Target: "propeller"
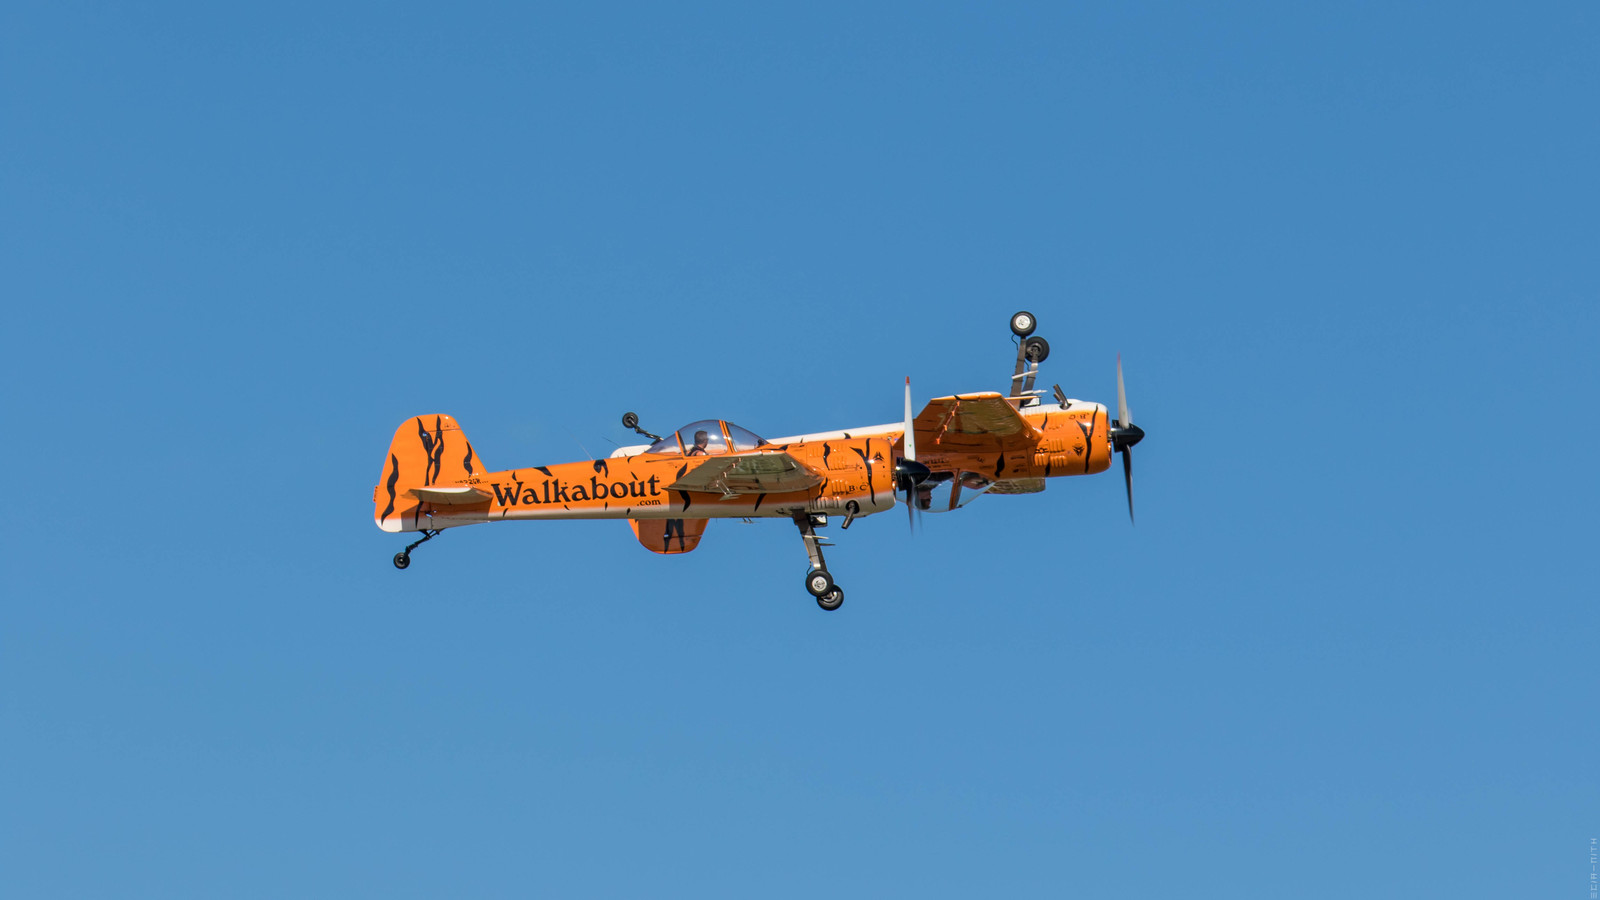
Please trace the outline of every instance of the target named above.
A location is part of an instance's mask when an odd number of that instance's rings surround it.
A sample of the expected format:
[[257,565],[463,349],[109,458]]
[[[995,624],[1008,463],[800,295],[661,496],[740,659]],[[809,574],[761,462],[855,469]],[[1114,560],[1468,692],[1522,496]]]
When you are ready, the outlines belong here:
[[905,390],[905,403],[904,456],[895,463],[894,476],[896,489],[904,496],[908,511],[908,525],[914,533],[916,508],[915,503],[919,487],[930,477],[931,471],[927,466],[916,461],[912,403],[910,381],[907,376]]
[[1113,421],[1110,436],[1113,450],[1122,454],[1122,458],[1130,517],[1130,522],[1134,521],[1134,513],[1131,476],[1131,448],[1144,438],[1145,432],[1133,423],[1132,415],[1127,403],[1120,354],[1117,361],[1117,387],[1118,419]]

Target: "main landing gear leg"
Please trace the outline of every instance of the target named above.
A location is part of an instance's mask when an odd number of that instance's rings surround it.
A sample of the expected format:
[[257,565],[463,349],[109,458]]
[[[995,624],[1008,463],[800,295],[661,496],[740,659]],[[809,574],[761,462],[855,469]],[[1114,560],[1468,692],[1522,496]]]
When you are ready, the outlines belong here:
[[393,557],[393,564],[398,569],[404,570],[409,566],[410,562],[409,556],[410,552],[420,545],[437,536],[442,532],[438,529],[424,529],[424,537],[412,543]]
[[817,526],[826,524],[826,517],[800,511],[793,514],[793,519],[801,533],[811,566],[806,576],[805,585],[807,591],[816,598],[818,605],[823,609],[829,611],[837,610],[842,604],[844,594],[841,588],[834,584],[831,574],[827,570],[821,547],[829,545],[824,538],[819,538],[814,531]]

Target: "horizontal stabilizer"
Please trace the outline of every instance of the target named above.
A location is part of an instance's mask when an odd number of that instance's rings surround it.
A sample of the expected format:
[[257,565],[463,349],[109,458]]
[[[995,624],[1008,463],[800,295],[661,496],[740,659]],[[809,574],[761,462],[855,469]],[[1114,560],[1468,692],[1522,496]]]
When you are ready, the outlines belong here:
[[480,489],[468,486],[440,486],[436,485],[409,489],[406,493],[421,500],[432,503],[437,506],[452,506],[480,504],[489,502],[492,498],[491,494]]
[[668,490],[720,494],[724,496],[758,493],[785,493],[808,490],[823,483],[824,477],[786,453],[771,452],[723,457],[711,457],[669,485]]

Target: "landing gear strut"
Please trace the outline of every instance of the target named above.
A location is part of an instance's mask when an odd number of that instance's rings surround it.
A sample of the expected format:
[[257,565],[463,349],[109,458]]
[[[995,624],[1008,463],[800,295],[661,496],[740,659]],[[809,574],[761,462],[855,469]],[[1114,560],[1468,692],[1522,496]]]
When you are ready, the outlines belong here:
[[410,565],[409,553],[418,546],[439,535],[442,531],[438,529],[424,529],[424,537],[410,544],[402,551],[394,555],[393,564],[397,569],[404,570]]
[[844,593],[834,582],[827,569],[821,547],[830,545],[826,540],[815,535],[815,527],[826,525],[826,516],[797,511],[793,515],[793,520],[801,533],[811,565],[805,579],[805,589],[814,597],[821,608],[828,611],[837,610],[842,604]]
[[1015,368],[1008,394],[1009,398],[1021,400],[1020,405],[1026,406],[1037,402],[1033,394],[1033,387],[1039,364],[1049,356],[1049,344],[1042,338],[1033,336],[1038,322],[1031,312],[1019,311],[1012,316],[1010,327],[1019,342]]

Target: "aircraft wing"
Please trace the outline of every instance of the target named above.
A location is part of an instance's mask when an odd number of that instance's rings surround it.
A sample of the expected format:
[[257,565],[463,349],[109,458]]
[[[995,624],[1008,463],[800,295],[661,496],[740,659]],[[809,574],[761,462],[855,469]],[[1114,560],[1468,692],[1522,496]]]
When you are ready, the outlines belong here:
[[953,452],[997,452],[1002,453],[1032,451],[1039,434],[1000,393],[985,392],[938,398],[931,400],[912,422],[917,449]]
[[668,486],[669,490],[722,494],[726,497],[757,493],[784,493],[807,490],[824,482],[823,477],[787,453],[779,452],[757,453],[709,458]]

